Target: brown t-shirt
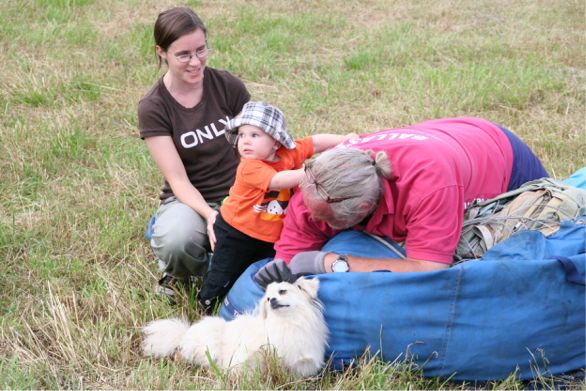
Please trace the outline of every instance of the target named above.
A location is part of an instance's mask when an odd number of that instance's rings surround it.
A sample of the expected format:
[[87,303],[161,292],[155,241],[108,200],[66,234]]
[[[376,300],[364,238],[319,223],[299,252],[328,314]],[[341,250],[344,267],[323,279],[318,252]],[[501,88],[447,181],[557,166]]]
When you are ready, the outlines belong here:
[[[141,139],[164,135],[171,136],[191,182],[207,201],[218,201],[226,196],[234,180],[238,159],[233,148],[227,141],[224,135],[226,122],[239,113],[246,102],[250,99],[250,95],[242,81],[228,72],[207,67],[204,72],[202,101],[192,108],[185,108],[173,98],[165,86],[162,77],[140,101],[138,107],[138,125]],[[162,201],[174,194],[165,180],[160,197]]]

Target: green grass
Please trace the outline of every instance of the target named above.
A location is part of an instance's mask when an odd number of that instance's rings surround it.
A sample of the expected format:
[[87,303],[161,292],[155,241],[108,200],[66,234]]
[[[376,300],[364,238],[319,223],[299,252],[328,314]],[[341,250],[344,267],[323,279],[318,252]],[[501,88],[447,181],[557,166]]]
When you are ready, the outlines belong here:
[[[447,389],[476,387],[421,377],[421,369],[409,362],[388,363],[364,356],[360,369],[337,373],[326,371],[319,377],[296,382],[276,364],[265,371],[234,378],[171,360],[149,360],[139,356],[140,327],[151,319],[179,315],[194,319],[199,316],[192,297],[182,297],[173,308],[151,292],[159,274],[150,249],[143,239],[144,226],[156,205],[161,178],[136,130],[136,107],[139,100],[161,74],[154,57],[152,27],[157,13],[175,3],[168,1],[12,0],[0,2],[0,153],[0,254],[5,271],[0,279],[0,389],[114,388],[119,389],[277,388],[324,389]],[[475,115],[501,123],[518,133],[539,155],[549,172],[561,179],[585,164],[585,4],[581,1],[465,1],[441,0],[434,2],[399,0],[297,2],[236,0],[231,2],[189,1],[209,27],[212,52],[209,65],[229,70],[244,79],[254,98],[271,102],[284,109],[290,129],[298,136],[320,132],[365,132],[443,116]],[[481,386],[486,389],[520,389],[528,386],[511,377]],[[556,388],[551,379],[539,379],[545,388]],[[586,383],[570,383],[572,389],[585,388]]]

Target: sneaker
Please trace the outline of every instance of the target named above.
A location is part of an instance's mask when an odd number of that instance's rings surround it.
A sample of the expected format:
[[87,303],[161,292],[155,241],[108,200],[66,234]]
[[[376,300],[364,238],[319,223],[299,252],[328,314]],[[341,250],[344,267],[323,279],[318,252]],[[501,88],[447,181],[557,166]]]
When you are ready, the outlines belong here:
[[203,313],[208,316],[213,315],[214,315],[220,304],[218,298],[208,299],[203,300],[205,299],[198,298],[198,303]]
[[158,282],[154,289],[155,293],[159,295],[167,297],[171,304],[176,304],[175,297],[175,293],[177,282],[175,278],[167,274],[163,274],[163,276]]

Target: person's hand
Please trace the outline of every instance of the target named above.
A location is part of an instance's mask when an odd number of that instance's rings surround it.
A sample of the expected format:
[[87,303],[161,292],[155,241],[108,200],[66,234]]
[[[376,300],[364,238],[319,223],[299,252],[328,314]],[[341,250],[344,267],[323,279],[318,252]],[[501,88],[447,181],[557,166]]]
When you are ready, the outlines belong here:
[[255,281],[260,285],[263,290],[272,282],[284,282],[282,281],[293,283],[299,277],[293,274],[287,264],[282,260],[278,259],[268,263],[261,268],[254,276]]
[[300,276],[310,274],[320,274],[325,273],[324,258],[327,253],[319,251],[300,252],[293,257],[288,266],[284,261],[279,259],[268,263],[257,272],[254,277],[255,281],[264,289],[272,282],[288,282],[292,283],[297,280]]
[[210,244],[211,250],[214,251],[216,242],[216,239],[214,231],[214,226],[218,213],[217,211],[213,211],[213,213],[208,217],[207,222],[207,232]]
[[289,263],[289,267],[292,273],[298,276],[302,275],[313,274],[321,274],[326,273],[324,263],[324,259],[327,253],[320,251],[309,251],[307,252],[301,252],[294,256]]

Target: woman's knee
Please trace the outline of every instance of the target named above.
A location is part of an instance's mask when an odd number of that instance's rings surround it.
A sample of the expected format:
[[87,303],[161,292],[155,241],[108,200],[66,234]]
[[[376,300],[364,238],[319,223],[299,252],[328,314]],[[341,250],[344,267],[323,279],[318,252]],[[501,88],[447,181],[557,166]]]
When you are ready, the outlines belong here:
[[207,267],[209,247],[209,241],[206,230],[206,221],[189,207],[176,201],[171,205],[163,205],[157,213],[156,221],[153,227],[153,233],[150,243],[165,272],[179,278],[193,274],[197,275],[205,273]]

